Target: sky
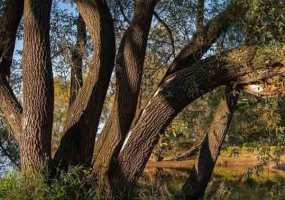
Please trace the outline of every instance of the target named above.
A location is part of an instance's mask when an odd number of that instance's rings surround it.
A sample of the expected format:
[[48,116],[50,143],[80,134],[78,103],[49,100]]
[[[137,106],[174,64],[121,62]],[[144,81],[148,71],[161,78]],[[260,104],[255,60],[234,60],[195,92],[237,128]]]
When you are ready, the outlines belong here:
[[[73,6],[69,3],[58,2],[58,8],[62,10],[67,10],[73,13],[76,13],[76,10],[74,6]],[[18,39],[17,39],[15,47],[16,52],[18,50],[22,50],[23,48],[23,41]]]

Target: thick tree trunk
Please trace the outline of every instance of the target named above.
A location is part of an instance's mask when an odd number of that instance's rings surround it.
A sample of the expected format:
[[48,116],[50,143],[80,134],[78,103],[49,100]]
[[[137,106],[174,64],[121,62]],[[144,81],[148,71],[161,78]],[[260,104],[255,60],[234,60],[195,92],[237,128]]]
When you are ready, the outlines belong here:
[[98,181],[105,184],[108,180],[108,172],[112,158],[116,157],[122,145],[126,135],[131,125],[137,110],[137,106],[140,92],[147,42],[149,32],[153,16],[154,8],[157,2],[156,0],[137,0],[135,3],[135,7],[134,16],[130,26],[123,36],[117,57],[117,66],[116,75],[117,79],[116,84],[116,96],[111,115],[96,145],[93,170],[93,174],[99,179],[104,179]]
[[101,113],[114,65],[115,49],[115,42],[113,20],[108,7],[105,1],[98,0],[94,1],[89,1],[77,0],[76,2],[80,13],[92,38],[94,49],[93,62],[90,68],[82,88],[79,92],[74,102],[69,108],[65,125],[65,133],[63,137],[59,148],[55,155],[54,164],[57,167],[61,167],[65,168],[70,165],[75,165],[79,164],[89,166],[91,163],[96,135]]
[[205,137],[202,143],[200,150],[199,155],[196,161],[195,169],[193,171],[191,175],[186,181],[184,185],[182,190],[181,195],[178,199],[181,199],[181,196],[185,199],[201,199],[205,192],[207,186],[210,179],[221,149],[224,139],[228,131],[231,121],[233,114],[235,110],[238,98],[239,95],[237,91],[232,91],[229,89],[225,89],[227,90],[224,98],[222,98],[220,102],[214,115],[213,120],[210,125],[208,132]]
[[244,49],[240,49],[229,52],[224,58],[219,58],[215,61],[214,57],[203,60],[200,64],[193,65],[189,68],[178,72],[166,79],[159,89],[144,109],[137,123],[130,131],[118,157],[117,169],[112,172],[114,184],[119,183],[126,188],[134,183],[141,174],[145,166],[154,147],[157,143],[159,136],[179,112],[187,105],[199,97],[208,92],[221,85],[231,85],[248,84],[260,80],[264,80],[273,76],[283,74],[285,70],[285,59],[284,52],[280,51],[272,58],[275,62],[279,62],[278,66],[274,64],[268,68],[265,61],[261,62],[255,63],[256,59],[261,57],[265,51],[254,49],[256,48],[245,47]]
[[10,127],[14,137],[18,140],[21,133],[21,120],[22,108],[20,104],[14,94],[9,84],[10,72],[10,68],[12,60],[15,44],[17,28],[18,28],[23,12],[23,6],[24,2],[21,0],[6,0],[5,3],[3,13],[0,17],[0,109],[4,116],[5,120]]
[[[143,2],[137,1],[135,14],[131,26],[123,38],[118,58],[119,69],[117,74],[118,78],[117,87],[119,88],[117,92],[116,100],[114,105],[112,114],[95,146],[95,155],[93,171],[94,174],[102,178],[107,176],[107,181],[105,177],[101,182],[107,182],[110,175],[108,172],[109,168],[113,171],[110,167],[112,159],[117,157],[127,133],[134,119],[136,113],[137,103],[141,79],[142,69],[146,41],[148,31],[150,24],[154,10],[155,1],[147,1]],[[232,25],[236,18],[244,14],[244,10],[236,13],[237,4],[231,5],[226,10],[209,22],[209,23],[205,28],[208,34],[203,42],[196,34],[191,43],[185,47],[172,64],[166,75],[173,73],[177,70],[177,65],[181,69],[195,62],[209,49],[211,45],[219,36],[222,32],[226,31],[229,26]],[[136,38],[137,46],[133,45],[133,48],[128,49],[128,45],[133,44],[133,38]],[[203,15],[203,9],[198,15]],[[199,26],[203,26],[203,23],[199,22]],[[198,6],[203,7],[202,2]],[[144,24],[143,21],[149,24]]]
[[75,100],[79,90],[80,90],[83,84],[82,69],[83,60],[83,56],[85,51],[85,47],[87,38],[86,31],[86,27],[84,22],[81,16],[79,15],[77,21],[76,19],[77,31],[77,39],[75,47],[71,49],[71,58],[72,62],[71,69],[71,74],[70,93],[69,104],[71,105],[74,101]]
[[49,37],[50,21],[51,0],[24,0],[24,41],[23,64],[23,112],[22,127],[23,131],[20,137],[20,146],[21,168],[24,173],[32,173],[40,171],[49,160],[51,155],[51,140],[53,117],[53,83],[51,62],[50,55],[50,42]]

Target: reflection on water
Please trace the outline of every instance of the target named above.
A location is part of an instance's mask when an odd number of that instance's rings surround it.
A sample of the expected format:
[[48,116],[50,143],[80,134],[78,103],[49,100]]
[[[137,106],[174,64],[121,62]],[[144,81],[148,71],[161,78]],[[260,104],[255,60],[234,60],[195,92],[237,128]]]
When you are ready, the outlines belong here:
[[[206,194],[204,199],[213,199],[222,200],[226,199],[233,200],[268,200],[272,199],[277,200],[285,200],[285,174],[282,170],[262,168],[263,169],[253,168],[243,169],[237,168],[217,167],[211,181],[208,186]],[[147,169],[144,175],[139,182],[139,188],[135,199],[163,199],[167,200],[176,199],[180,199],[182,198],[177,196],[187,177],[188,177],[192,169],[158,168],[152,168]]]

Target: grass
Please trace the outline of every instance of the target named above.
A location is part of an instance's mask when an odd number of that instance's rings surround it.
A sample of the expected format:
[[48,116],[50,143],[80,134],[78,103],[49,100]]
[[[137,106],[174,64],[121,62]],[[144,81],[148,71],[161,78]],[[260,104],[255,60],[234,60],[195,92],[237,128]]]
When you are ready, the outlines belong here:
[[[207,189],[204,200],[238,200],[242,199],[249,200],[285,200],[285,170],[277,169],[272,165],[266,165],[262,168],[259,164],[258,159],[256,159],[257,153],[249,149],[244,148],[239,150],[238,154],[231,153],[236,149],[231,149],[223,152],[220,158],[217,166],[214,171],[214,175]],[[85,188],[83,183],[82,178],[87,176],[89,172],[85,171],[80,168],[73,168],[68,173],[64,173],[56,180],[51,180],[49,185],[40,177],[22,177],[18,172],[13,172],[0,179],[0,200],[70,200],[99,200],[104,199],[96,194],[96,188]],[[140,180],[138,186],[135,191],[132,199],[137,200],[173,200],[175,195],[179,192],[190,172],[193,166],[194,161],[179,162],[173,162],[169,165],[168,161],[160,163],[152,163],[152,166],[160,166],[147,169],[145,174]],[[283,156],[281,161],[284,162]]]

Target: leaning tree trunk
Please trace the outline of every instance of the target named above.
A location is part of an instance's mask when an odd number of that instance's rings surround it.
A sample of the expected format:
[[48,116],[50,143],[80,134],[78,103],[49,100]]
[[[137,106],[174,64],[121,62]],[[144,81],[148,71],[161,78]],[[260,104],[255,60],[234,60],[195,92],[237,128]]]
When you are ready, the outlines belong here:
[[9,84],[10,74],[10,69],[12,61],[15,44],[16,38],[16,32],[23,14],[23,6],[24,2],[21,0],[6,0],[4,6],[3,13],[0,17],[0,109],[4,116],[4,118],[8,125],[9,125],[14,138],[19,139],[19,135],[21,134],[21,118],[22,108],[20,104],[14,94]]
[[[236,110],[236,107],[239,96],[239,91],[233,90],[227,86],[225,93],[225,97],[221,100],[215,113],[212,121],[209,128],[208,133],[203,140],[200,149],[199,155],[196,161],[195,169],[186,181],[178,198],[179,199],[183,198],[188,199],[202,199],[213,171],[226,135],[228,131],[234,111]],[[274,87],[274,85],[268,84],[255,84],[251,85],[245,85],[240,88],[247,93],[258,96],[270,96],[277,95],[283,92],[281,88]]]
[[197,200],[202,198],[205,192],[207,186],[212,174],[216,162],[219,155],[222,144],[230,126],[231,120],[236,107],[239,94],[234,90],[231,91],[229,87],[228,89],[227,87],[225,97],[221,99],[209,128],[208,132],[205,137],[201,145],[200,151],[196,163],[195,168],[190,176],[186,181],[184,185],[182,190],[181,195],[178,199],[181,199],[181,196],[185,199]]
[[23,105],[22,132],[19,143],[20,143],[21,170],[25,173],[36,172],[42,170],[44,166],[49,160],[51,156],[51,140],[53,116],[53,83],[51,62],[50,55],[50,41],[49,37],[50,21],[49,23],[52,0],[24,0],[24,41],[23,64]]
[[266,50],[251,48],[253,47],[244,47],[244,48],[231,51],[215,61],[214,57],[206,59],[187,69],[182,70],[167,78],[149,102],[143,111],[136,125],[131,129],[125,142],[119,154],[117,166],[113,172],[112,176],[114,184],[122,186],[121,191],[129,189],[136,181],[143,171],[154,147],[157,143],[159,136],[179,112],[187,105],[199,97],[208,92],[221,85],[242,84],[247,84],[261,80],[265,80],[274,76],[284,73],[285,59],[284,52],[280,51],[276,51],[276,55],[271,58],[274,64],[268,68],[265,61],[255,63],[257,58],[264,54]]
[[[155,1],[147,1],[143,2],[137,1],[136,11],[131,26],[123,38],[118,58],[119,68],[118,79],[119,95],[116,99],[112,117],[111,117],[98,140],[95,147],[95,163],[93,170],[97,177],[106,177],[112,177],[113,168],[110,171],[110,165],[117,165],[111,163],[112,158],[116,158],[122,146],[128,131],[132,123],[135,124],[133,120],[135,114],[139,90],[140,77],[144,57],[145,43],[141,43],[147,38],[148,28],[144,23],[150,23],[153,12],[153,6],[155,5]],[[214,43],[221,33],[226,31],[228,27],[232,25],[236,18],[244,14],[245,10],[242,6],[238,5],[240,12],[236,12],[237,4],[230,4],[228,8],[210,21],[204,28],[207,34],[205,36],[205,40],[201,41],[199,34],[197,33],[194,37],[191,43],[184,48],[174,61],[167,72],[166,76],[190,65],[197,61],[210,47],[212,43]],[[134,38],[140,38],[137,47],[132,49],[125,48],[131,44],[133,36],[137,36]],[[199,26],[204,25],[200,21]],[[203,15],[202,10],[199,15]],[[130,73],[132,72],[140,72],[140,73]],[[129,89],[131,84],[131,90]],[[144,26],[140,28],[143,24]]]
[[89,1],[77,0],[76,2],[80,14],[85,22],[87,29],[90,33],[94,48],[92,65],[91,65],[87,76],[84,81],[83,85],[76,98],[69,108],[65,125],[65,133],[61,141],[60,146],[55,155],[54,162],[54,167],[66,168],[70,165],[81,165],[90,166],[93,155],[94,145],[99,121],[112,72],[114,67],[115,49],[115,38],[114,33],[113,20],[107,4],[103,0]]
[[96,144],[95,151],[93,170],[94,177],[97,178],[102,189],[106,191],[111,190],[109,187],[109,172],[112,160],[117,156],[136,113],[140,90],[147,43],[148,36],[152,20],[152,17],[157,0],[137,0],[135,3],[135,10],[133,19],[128,29],[123,36],[117,56],[116,83],[116,94],[114,103],[111,114]]

